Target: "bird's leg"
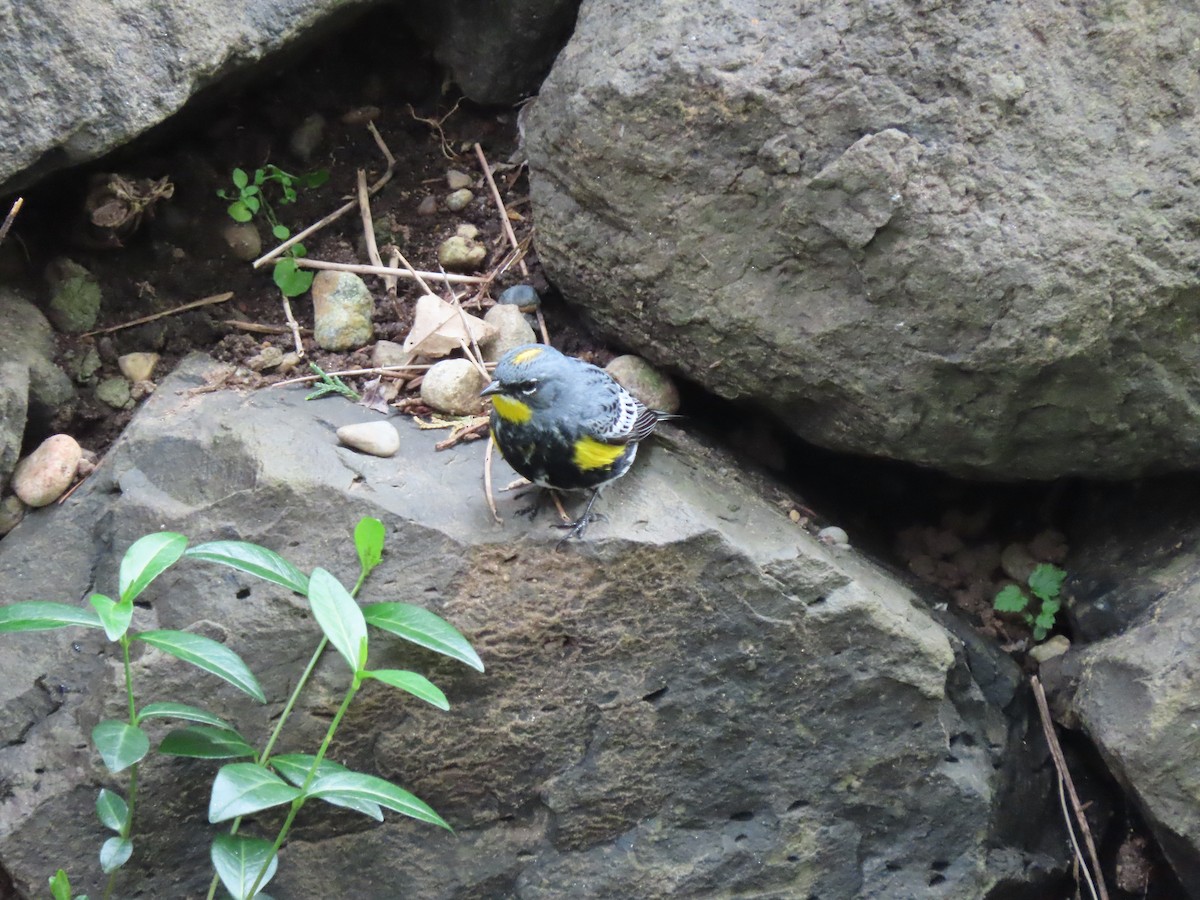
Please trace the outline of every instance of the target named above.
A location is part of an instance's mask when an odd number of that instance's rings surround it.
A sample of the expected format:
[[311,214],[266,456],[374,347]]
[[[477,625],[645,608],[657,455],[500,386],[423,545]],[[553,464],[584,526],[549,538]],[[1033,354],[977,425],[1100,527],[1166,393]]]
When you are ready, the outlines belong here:
[[556,527],[569,529],[568,533],[556,544],[556,551],[561,549],[563,545],[573,538],[582,538],[585,531],[594,518],[591,512],[593,506],[600,493],[600,489],[598,487],[592,494],[582,514],[574,521]]

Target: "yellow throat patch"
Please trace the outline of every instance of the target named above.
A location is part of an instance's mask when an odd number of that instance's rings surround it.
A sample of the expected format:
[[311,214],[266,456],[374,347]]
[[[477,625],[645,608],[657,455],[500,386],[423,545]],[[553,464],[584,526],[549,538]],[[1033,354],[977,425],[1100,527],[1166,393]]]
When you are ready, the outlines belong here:
[[492,398],[493,406],[498,415],[506,422],[514,424],[525,424],[532,418],[532,411],[529,406],[517,400],[497,393]]
[[573,461],[577,467],[583,470],[603,469],[609,467],[624,453],[627,448],[625,444],[609,444],[584,436],[576,441],[574,445]]

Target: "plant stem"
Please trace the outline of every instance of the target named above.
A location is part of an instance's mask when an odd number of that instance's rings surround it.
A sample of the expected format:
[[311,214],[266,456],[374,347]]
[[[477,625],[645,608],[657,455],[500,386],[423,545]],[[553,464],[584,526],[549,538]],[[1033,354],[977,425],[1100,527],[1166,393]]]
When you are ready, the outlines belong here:
[[[138,722],[132,680],[132,673],[130,655],[130,640],[126,633],[119,638],[122,649],[123,662],[130,726],[138,727]],[[138,763],[134,763],[130,768],[128,795],[126,800],[127,812],[120,834],[122,838],[127,839],[131,836],[138,784]],[[106,899],[112,896],[118,869],[109,874],[104,893]]]

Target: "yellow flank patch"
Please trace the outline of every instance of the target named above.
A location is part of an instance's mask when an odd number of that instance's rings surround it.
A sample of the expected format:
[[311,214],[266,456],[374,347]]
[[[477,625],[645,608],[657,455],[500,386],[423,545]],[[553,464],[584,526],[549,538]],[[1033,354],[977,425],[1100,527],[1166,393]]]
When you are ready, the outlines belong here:
[[608,444],[586,436],[577,440],[574,445],[573,461],[578,468],[585,470],[599,469],[611,466],[626,450],[626,446],[622,444]]
[[523,364],[535,358],[543,352],[543,348],[539,347],[535,347],[524,351],[518,354],[513,358],[512,362],[516,364]]
[[492,396],[493,406],[498,414],[504,421],[515,424],[522,424],[528,422],[532,416],[532,411],[529,406],[519,401],[500,394]]

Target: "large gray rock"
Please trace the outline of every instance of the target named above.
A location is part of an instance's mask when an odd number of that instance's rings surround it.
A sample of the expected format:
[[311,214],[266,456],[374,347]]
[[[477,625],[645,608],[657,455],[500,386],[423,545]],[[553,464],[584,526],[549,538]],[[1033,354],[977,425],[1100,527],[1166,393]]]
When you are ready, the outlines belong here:
[[[482,443],[435,453],[436,434],[408,427],[398,457],[382,461],[339,446],[333,431],[362,413],[340,399],[305,403],[303,391],[193,393],[211,364],[192,361],[160,386],[90,480],[63,507],[32,513],[0,546],[0,597],[80,600],[91,590],[113,590],[120,553],[142,533],[168,527],[200,540],[241,537],[278,549],[306,570],[320,563],[349,583],[358,568],[347,537],[361,515],[377,515],[389,530],[384,563],[366,583],[364,600],[411,600],[446,615],[474,642],[488,668],[482,675],[373,636],[378,661],[428,672],[452,700],[449,714],[370,688],[351,709],[330,752],[337,761],[396,780],[433,805],[458,831],[453,835],[391,816],[380,826],[344,810],[305,808],[282,855],[274,896],[419,897],[684,897],[752,894],[767,897],[983,897],[1028,890],[1062,863],[1063,837],[1037,830],[1055,822],[1042,757],[1027,755],[1027,716],[1012,661],[983,646],[961,644],[923,610],[914,595],[853,554],[824,547],[784,517],[773,497],[685,438],[664,436],[600,502],[607,519],[558,553],[549,523],[512,516],[524,500],[501,494],[502,527],[492,523],[480,489]],[[65,864],[78,888],[99,892],[94,853],[103,836],[92,812],[96,784],[110,784],[87,747],[91,725],[122,710],[116,657],[97,634],[61,631],[0,638],[0,784],[0,862],[25,897],[42,891],[52,868]],[[152,699],[197,700],[239,721],[245,734],[261,740],[318,637],[300,599],[227,570],[185,561],[154,582],[134,627],[191,628],[226,641],[256,669],[271,702],[264,708],[154,652],[138,658],[136,678]],[[207,785],[216,765],[152,758],[141,770],[136,854],[117,891],[163,897],[200,896],[208,879]],[[281,745],[288,751],[314,747],[346,685],[346,667],[331,653]],[[278,817],[263,816],[242,828],[265,833]],[[984,690],[971,673],[988,671]]]
[[1192,4],[1148,7],[1136,16],[1038,0],[1020,5],[973,2],[940,5],[762,2],[751,15],[735,0],[656,4],[624,0],[588,0],[530,115],[527,132],[540,257],[551,279],[606,332],[726,397],[758,402],[811,442],[839,450],[897,458],[976,478],[1046,478],[1075,473],[1109,478],[1200,464],[1200,346],[1189,320],[1197,298],[1200,123],[1194,98],[1200,94],[1200,11]]

